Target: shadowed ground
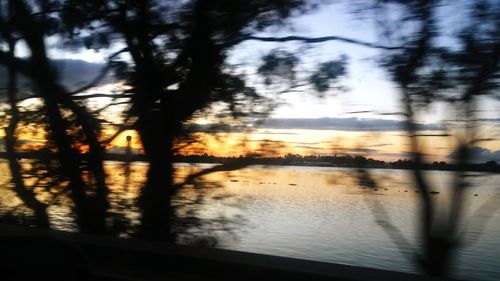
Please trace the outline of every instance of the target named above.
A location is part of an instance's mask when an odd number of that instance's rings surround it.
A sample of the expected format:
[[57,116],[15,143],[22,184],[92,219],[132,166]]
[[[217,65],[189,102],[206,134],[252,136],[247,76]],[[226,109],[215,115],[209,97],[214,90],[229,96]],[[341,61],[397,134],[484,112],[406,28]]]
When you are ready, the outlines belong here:
[[303,260],[224,250],[155,243],[145,241],[120,239],[91,235],[87,235],[35,229],[16,226],[0,225],[0,242],[2,266],[2,280],[44,280],[48,277],[52,280],[265,280],[269,279],[280,280],[326,280],[379,281],[404,280],[413,281],[428,280],[439,280],[411,274]]

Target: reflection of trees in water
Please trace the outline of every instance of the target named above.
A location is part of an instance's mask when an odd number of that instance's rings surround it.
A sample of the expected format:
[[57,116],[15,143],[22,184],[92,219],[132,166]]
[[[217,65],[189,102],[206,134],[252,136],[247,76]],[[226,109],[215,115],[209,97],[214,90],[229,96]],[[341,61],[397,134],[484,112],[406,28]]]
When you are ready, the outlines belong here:
[[[176,234],[179,243],[202,246],[214,246],[222,240],[227,241],[227,240],[236,238],[235,230],[237,230],[239,225],[243,223],[243,219],[237,215],[226,213],[228,209],[240,206],[242,198],[237,199],[225,191],[223,191],[223,180],[206,179],[202,178],[190,184],[186,187],[173,198],[173,205],[176,211],[176,215],[173,221]],[[207,209],[206,205],[214,206],[218,206],[217,210]]]
[[[172,198],[172,205],[175,211],[175,214],[172,219],[176,238],[180,243],[187,244],[193,244],[203,246],[213,246],[218,243],[219,238],[224,238],[224,240],[237,238],[234,231],[243,223],[243,219],[237,214],[228,214],[226,210],[237,208],[242,205],[243,198],[239,196],[235,197],[225,190],[224,185],[231,177],[231,171],[238,170],[251,164],[247,158],[246,160],[237,160],[230,163],[218,165],[201,166],[191,165],[187,168],[176,168],[178,176],[177,181],[174,185],[175,193]],[[221,206],[217,210],[213,209],[207,209],[206,205],[213,206]]]
[[[72,212],[70,210],[72,203],[68,197],[67,182],[61,175],[58,163],[52,159],[40,159],[36,160],[19,160],[20,168],[19,172],[23,179],[23,187],[31,192],[38,203],[44,206],[45,215],[36,214],[29,204],[25,204],[25,199],[19,196],[19,192],[16,192],[16,187],[12,187],[12,191],[17,195],[11,199],[2,198],[2,202],[13,202],[20,201],[18,205],[11,207],[9,211],[3,213],[4,217],[9,217],[11,221],[13,217],[17,217],[23,225],[27,223],[31,226],[40,226],[40,220],[48,220],[51,215],[51,209],[57,208],[59,213],[67,214]],[[75,229],[74,218],[67,217],[57,223],[51,220],[50,224],[55,227],[65,226],[64,229]],[[16,186],[13,182],[10,186]]]
[[393,224],[390,215],[377,197],[369,195],[376,192],[381,191],[394,179],[389,176],[375,176],[366,169],[362,168],[358,168],[354,177],[356,177],[360,188],[364,189],[364,195],[365,202],[369,205],[374,216],[375,221],[387,234],[392,241],[397,247],[401,254],[412,263],[414,258],[412,255],[415,252],[416,246],[411,244],[398,227]]
[[131,187],[131,179],[132,175],[131,170],[131,162],[125,161],[118,164],[116,169],[112,169],[111,172],[118,174],[113,177],[120,179],[119,186],[115,189],[111,189],[108,198],[110,205],[108,221],[108,229],[110,229],[111,234],[119,236],[128,237],[132,236],[137,230],[138,220],[137,215],[135,216],[132,214],[139,212],[133,198],[129,195]]
[[[201,167],[188,166],[175,169],[184,174],[178,176],[178,182],[185,185],[172,200],[175,211],[173,228],[179,243],[212,246],[216,244],[219,239],[232,239],[236,237],[233,231],[243,222],[239,216],[218,211],[206,211],[205,205],[217,205],[224,209],[237,209],[241,204],[240,199],[234,197],[224,191],[223,184],[229,176],[226,167],[208,171]],[[109,234],[121,237],[136,237],[139,230],[141,211],[137,203],[137,198],[141,187],[144,182],[147,168],[142,164],[136,165],[132,162],[120,162],[111,164],[106,168],[110,187],[108,198],[110,206],[106,223]],[[27,186],[33,189],[40,201],[50,206],[47,211],[53,228],[73,231],[77,231],[77,227],[70,209],[72,203],[66,192],[60,192],[54,185],[60,186],[61,182],[55,180],[53,173],[46,169],[52,165],[57,169],[57,161],[53,160],[22,160]],[[1,211],[2,222],[33,226],[37,225],[37,219],[29,208],[26,208],[14,193],[1,191],[1,204],[8,202],[20,202],[14,206],[2,206]],[[28,171],[32,171],[36,176],[29,176]],[[205,177],[197,176],[201,172]]]
[[[178,243],[205,246],[214,246],[220,239],[224,240],[237,238],[234,232],[243,220],[236,214],[227,214],[226,209],[238,209],[244,199],[235,197],[226,192],[224,188],[224,183],[230,176],[229,171],[235,167],[212,165],[211,169],[204,165],[192,165],[186,166],[176,167],[176,186],[179,191],[172,199],[172,208],[174,212],[172,218],[172,229]],[[137,237],[139,232],[141,210],[137,200],[146,175],[147,167],[141,164],[135,166],[133,162],[121,162],[108,165],[107,170],[109,175],[110,193],[108,197],[110,204],[108,220],[108,227],[110,234],[122,237]],[[220,209],[212,210],[205,206],[220,206]]]
[[[404,233],[391,217],[395,215],[377,195],[388,192],[387,186],[391,190],[397,189],[402,194],[416,198],[417,203],[421,204],[421,191],[411,180],[403,185],[398,182],[391,182],[391,178],[379,178],[371,169],[359,168],[355,175],[358,181],[357,185],[364,197],[366,204],[370,207],[374,220],[384,231],[404,257],[411,263],[417,261],[416,266],[425,266],[420,262],[428,262],[425,250],[418,240],[423,238],[414,237],[413,233]],[[460,206],[464,215],[464,220],[459,227],[458,234],[460,242],[456,247],[466,248],[474,245],[482,236],[487,224],[500,208],[500,189],[496,188],[489,192],[481,192],[483,199],[474,204],[470,202],[464,203]],[[445,230],[449,222],[445,220],[450,214],[448,210],[453,204],[453,185],[447,186],[429,192],[429,198],[436,207],[433,213],[434,217],[433,226],[437,228],[438,233]],[[481,187],[483,182],[492,175],[484,174],[474,174],[471,187]],[[434,266],[447,266],[449,271],[454,265],[453,260],[448,260],[446,265],[435,263]],[[476,196],[478,191],[468,190],[467,195],[471,197]],[[453,172],[447,172],[444,176],[453,177]],[[456,254],[449,251],[450,258],[454,258]],[[395,196],[394,191],[387,196]],[[473,205],[476,210],[469,210]],[[434,247],[441,247],[438,245],[428,245]],[[417,229],[423,226],[417,225]],[[417,206],[417,211],[421,209]]]

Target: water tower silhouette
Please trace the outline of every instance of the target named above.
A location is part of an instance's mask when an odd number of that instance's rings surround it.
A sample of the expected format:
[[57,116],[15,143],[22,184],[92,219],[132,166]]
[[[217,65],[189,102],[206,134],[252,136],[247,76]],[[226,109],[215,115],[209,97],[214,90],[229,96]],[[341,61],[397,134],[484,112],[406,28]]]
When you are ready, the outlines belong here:
[[126,137],[126,152],[128,155],[131,154],[131,146],[132,136],[128,135]]

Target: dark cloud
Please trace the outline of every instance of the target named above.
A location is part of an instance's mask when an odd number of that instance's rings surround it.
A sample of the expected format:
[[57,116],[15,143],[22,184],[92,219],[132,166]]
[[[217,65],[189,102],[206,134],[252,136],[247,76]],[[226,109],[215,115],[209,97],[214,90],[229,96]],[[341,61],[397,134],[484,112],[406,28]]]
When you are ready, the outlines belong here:
[[361,110],[359,111],[355,111],[345,112],[348,114],[353,114],[368,113],[373,113],[373,111],[365,110]]
[[337,148],[333,149],[335,153],[356,154],[378,154],[379,150],[366,148]]
[[[328,118],[272,118],[265,120],[261,126],[261,128],[278,129],[304,129],[327,130],[354,131],[405,131],[406,129],[403,121],[382,119],[344,118]],[[440,130],[439,126],[432,124],[419,124],[419,130]]]
[[215,133],[234,132],[243,132],[248,130],[249,128],[228,125],[226,124],[189,124],[184,126],[184,129],[189,132]]
[[329,142],[287,142],[287,143],[299,145],[320,145],[329,144]]
[[266,131],[261,131],[253,132],[253,134],[257,134],[272,135],[298,135],[298,133],[290,132],[276,132],[265,130]]
[[352,148],[354,149],[349,149],[349,151],[359,153],[378,153],[379,151],[380,150],[365,148]]
[[[493,151],[486,148],[480,147],[474,147],[470,148],[470,150],[471,155],[470,162],[475,163],[483,163],[489,161],[493,161],[500,162],[500,150]],[[458,153],[457,151],[453,151],[455,152],[451,152],[448,156],[449,161],[454,161],[457,159]]]
[[[96,63],[92,63],[81,60],[54,60],[53,64],[60,77],[60,82],[71,91],[77,88],[85,85],[89,83],[97,77],[100,73],[104,67],[104,64]],[[110,78],[103,80],[103,83],[107,82]]]
[[395,152],[380,152],[382,153],[377,153],[376,157],[387,157],[394,158],[405,159],[409,159],[411,158],[411,154],[407,152],[399,152],[401,153]]
[[375,144],[366,146],[369,147],[379,147],[388,146],[392,144],[382,143],[380,144]]
[[324,147],[321,147],[309,145],[298,145],[294,147],[299,148],[306,149],[315,150],[324,150]]
[[500,123],[500,118],[482,118],[484,119],[479,119],[479,121],[487,123]]
[[[93,81],[100,73],[104,66],[104,64],[87,62],[82,60],[60,59],[52,61],[54,67],[60,78],[59,82],[63,85],[70,91],[74,90]],[[18,88],[22,90],[28,90],[32,88],[30,79],[20,76],[18,80]],[[5,66],[0,65],[0,87],[5,87],[7,80],[7,72]],[[108,77],[101,82],[103,83],[107,82],[111,79]]]
[[[327,130],[352,131],[364,131],[369,132],[392,131],[406,131],[405,124],[403,121],[383,119],[348,118],[328,118],[269,118],[257,127],[263,129],[283,129],[281,130],[300,129]],[[236,127],[228,125],[207,124],[205,125],[189,125],[189,130],[199,132],[239,132],[243,131],[244,127]],[[435,124],[419,124],[418,129],[422,131],[434,131],[441,130],[439,126]],[[260,134],[297,134],[288,132],[274,132],[266,130],[258,132],[253,132]],[[377,144],[372,147],[391,145],[389,144]],[[246,127],[247,130],[252,127]]]

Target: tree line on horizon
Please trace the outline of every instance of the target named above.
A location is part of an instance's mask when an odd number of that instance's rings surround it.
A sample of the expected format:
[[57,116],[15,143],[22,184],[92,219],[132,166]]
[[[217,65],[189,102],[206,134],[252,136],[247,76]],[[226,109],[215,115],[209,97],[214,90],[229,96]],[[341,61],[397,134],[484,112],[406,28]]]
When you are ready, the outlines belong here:
[[[378,160],[362,155],[337,154],[331,155],[306,155],[287,153],[289,154],[271,156],[259,155],[220,156],[206,153],[200,154],[193,154],[177,153],[173,155],[173,162],[194,163],[207,163],[230,164],[240,161],[245,162],[247,166],[254,165],[299,165],[322,166],[347,167],[382,168],[405,169],[409,170],[415,168],[415,161],[406,158],[393,161]],[[449,171],[458,170],[488,172],[500,172],[500,165],[494,159],[480,163],[471,163],[460,166],[456,164],[443,161],[437,161],[422,163],[421,168],[427,170],[442,170]],[[142,154],[106,153],[103,159],[128,162],[133,161],[144,161],[148,159]],[[55,154],[33,151],[23,152],[17,155],[21,158],[27,159],[55,158]],[[0,158],[4,158],[7,156],[5,152],[0,152]],[[85,153],[81,157],[86,158]]]
[[[313,155],[287,154],[279,156],[261,156],[257,157],[247,156],[219,156],[205,153],[203,154],[178,154],[174,155],[175,162],[200,163],[228,163],[239,160],[248,161],[253,164],[258,165],[301,165],[324,166],[354,167],[377,168],[411,169],[415,168],[415,162],[410,159],[399,159],[395,161],[385,161],[375,159],[361,155],[351,155],[347,154],[343,155]],[[500,166],[496,161],[490,160],[483,163],[470,163],[464,166],[459,166],[455,164],[442,161],[435,161],[423,164],[421,168],[427,170],[457,170],[462,169],[468,171],[500,172]]]

